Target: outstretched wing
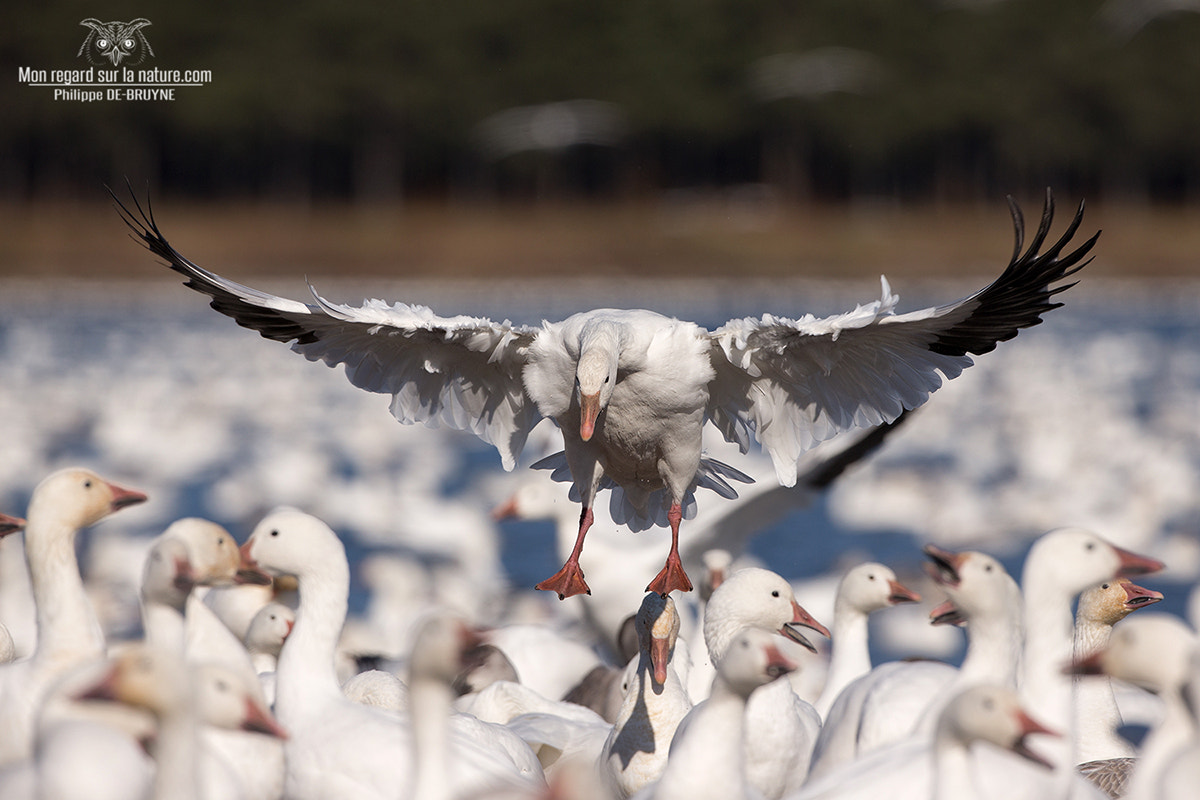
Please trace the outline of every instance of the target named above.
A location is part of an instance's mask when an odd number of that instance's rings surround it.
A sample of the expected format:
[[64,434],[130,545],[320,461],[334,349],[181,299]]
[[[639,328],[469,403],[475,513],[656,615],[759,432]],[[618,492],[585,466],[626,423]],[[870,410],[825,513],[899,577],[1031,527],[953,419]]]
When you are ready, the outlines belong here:
[[391,412],[402,423],[420,422],[433,427],[441,424],[472,432],[497,448],[506,469],[512,469],[530,431],[542,417],[524,390],[522,375],[526,352],[537,330],[465,316],[441,318],[425,307],[372,300],[357,308],[328,302],[313,292],[315,303],[309,304],[282,298],[235,283],[203,269],[177,252],[157,228],[148,202],[144,210],[134,197],[135,214],[113,194],[125,222],[150,250],[187,278],[185,285],[212,298],[210,305],[242,326],[258,331],[265,338],[292,343],[292,349],[313,361],[344,365],[347,378],[360,389],[392,395]]
[[876,425],[896,419],[904,410],[918,407],[946,379],[952,379],[973,363],[971,356],[992,351],[998,342],[1013,338],[1023,328],[1039,324],[1044,313],[1062,305],[1051,298],[1075,284],[1055,284],[1085,266],[1099,232],[1071,252],[1063,253],[1082,221],[1083,203],[1063,236],[1040,254],[1053,218],[1053,197],[1048,190],[1040,226],[1024,254],[1024,221],[1018,206],[1009,198],[1015,231],[1014,257],[1000,277],[984,289],[958,302],[900,315],[893,313],[897,299],[884,279],[882,299],[840,316],[794,320],[765,315],[760,319],[732,320],[712,334],[712,359],[717,376],[711,385],[709,416],[726,438],[746,449],[751,431],[771,455],[780,483],[794,486],[798,459],[803,451],[847,428]]

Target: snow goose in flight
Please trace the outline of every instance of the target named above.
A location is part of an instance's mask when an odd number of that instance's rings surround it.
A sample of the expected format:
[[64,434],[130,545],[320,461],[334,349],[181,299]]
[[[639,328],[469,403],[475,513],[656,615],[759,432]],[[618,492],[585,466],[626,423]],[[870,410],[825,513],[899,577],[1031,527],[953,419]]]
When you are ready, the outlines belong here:
[[646,588],[661,594],[692,589],[677,551],[680,520],[694,514],[693,491],[700,486],[734,498],[729,480],[748,481],[740,471],[702,456],[702,429],[709,422],[746,453],[752,433],[771,456],[780,484],[795,485],[798,459],[806,449],[847,429],[882,424],[923,403],[942,383],[972,364],[971,356],[986,353],[1060,305],[1052,299],[1072,284],[1057,283],[1083,267],[1099,233],[1071,251],[1066,249],[1082,221],[1083,204],[1063,235],[1042,252],[1054,213],[1048,190],[1040,226],[1025,251],[1023,215],[1010,198],[1016,243],[1009,265],[992,284],[960,301],[902,314],[885,278],[880,299],[838,316],[737,318],[712,331],[647,310],[596,309],[536,327],[465,316],[439,317],[428,307],[372,300],[357,308],[333,303],[314,293],[313,304],[285,299],[232,282],[193,263],[174,248],[157,227],[149,204],[133,211],[117,201],[126,223],[150,250],[187,278],[185,285],[212,298],[212,307],[265,337],[287,343],[310,360],[345,365],[347,377],[357,387],[392,396],[391,411],[401,423],[447,424],[474,433],[498,448],[504,468],[512,470],[533,426],[550,416],[563,431],[564,453],[545,462],[560,479],[569,477],[582,505],[576,544],[561,570],[536,586],[565,596],[589,592],[578,560],[600,488],[620,489],[626,502],[617,504],[632,525],[669,524],[673,538],[665,566]]

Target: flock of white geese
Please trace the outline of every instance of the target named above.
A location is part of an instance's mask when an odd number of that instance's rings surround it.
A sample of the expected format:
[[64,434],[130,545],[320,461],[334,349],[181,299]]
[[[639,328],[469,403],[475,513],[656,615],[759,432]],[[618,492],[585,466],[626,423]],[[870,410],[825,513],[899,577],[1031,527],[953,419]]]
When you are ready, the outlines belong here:
[[[1179,618],[1154,611],[1129,614],[1163,596],[1129,581],[1163,567],[1077,527],[1049,531],[1029,551],[1019,583],[988,553],[926,547],[927,569],[941,596],[931,599],[930,623],[963,626],[969,646],[961,667],[920,659],[871,664],[866,618],[893,605],[923,601],[883,564],[863,563],[842,575],[828,628],[797,604],[791,585],[774,572],[710,557],[695,593],[648,594],[627,612],[619,658],[584,660],[561,657],[584,646],[551,627],[534,633],[515,623],[482,630],[459,613],[430,605],[419,618],[403,661],[367,671],[347,666],[339,644],[347,617],[350,571],[343,543],[329,525],[300,510],[282,507],[263,516],[241,547],[222,525],[192,517],[175,521],[152,542],[145,559],[140,594],[144,632],[138,640],[106,641],[80,575],[74,544],[80,530],[148,497],[80,467],[46,476],[33,492],[25,517],[0,516],[0,534],[22,534],[37,618],[37,647],[20,657],[0,638],[0,798],[224,798],[228,799],[441,798],[987,798],[1116,797],[1162,800],[1193,797],[1200,782],[1200,648],[1195,631]],[[795,654],[824,636],[833,640],[823,681],[804,680],[814,661]],[[1138,746],[1118,734],[1132,703],[1152,728]]]

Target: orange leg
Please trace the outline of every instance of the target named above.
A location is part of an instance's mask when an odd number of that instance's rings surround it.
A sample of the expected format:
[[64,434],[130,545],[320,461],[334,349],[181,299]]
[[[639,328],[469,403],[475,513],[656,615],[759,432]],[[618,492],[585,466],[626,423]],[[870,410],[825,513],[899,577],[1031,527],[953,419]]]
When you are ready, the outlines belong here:
[[677,589],[684,592],[691,591],[693,587],[684,570],[678,551],[678,542],[679,528],[682,517],[681,503],[673,503],[668,513],[668,519],[670,523],[672,535],[672,544],[664,567],[647,587],[647,591],[653,591],[665,598],[670,592]]
[[537,584],[534,589],[556,592],[561,600],[567,597],[585,593],[590,595],[590,589],[584,579],[584,575],[579,563],[579,559],[587,531],[593,523],[593,514],[590,508],[584,507],[580,520],[580,527],[574,547],[565,564],[555,575]]

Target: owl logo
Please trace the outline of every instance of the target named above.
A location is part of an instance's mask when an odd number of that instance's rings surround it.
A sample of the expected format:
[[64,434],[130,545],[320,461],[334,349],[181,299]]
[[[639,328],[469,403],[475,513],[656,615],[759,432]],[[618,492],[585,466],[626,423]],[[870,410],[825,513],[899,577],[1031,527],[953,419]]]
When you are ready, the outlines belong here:
[[94,65],[102,65],[105,59],[116,66],[128,59],[128,66],[135,66],[143,62],[147,55],[154,56],[153,50],[141,30],[152,23],[148,20],[140,17],[129,22],[101,22],[93,17],[81,21],[80,25],[91,29],[81,46],[77,56],[86,56],[88,62]]

